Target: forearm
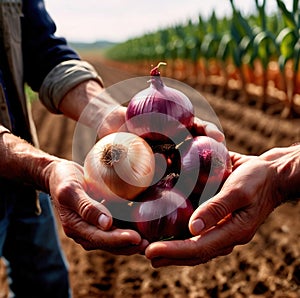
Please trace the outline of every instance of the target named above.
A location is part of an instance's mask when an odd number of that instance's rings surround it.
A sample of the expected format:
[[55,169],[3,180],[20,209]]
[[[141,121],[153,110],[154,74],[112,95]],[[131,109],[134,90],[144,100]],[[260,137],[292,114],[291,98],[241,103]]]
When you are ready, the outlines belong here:
[[32,146],[32,145],[10,133],[1,126],[0,127],[0,157],[1,155],[0,164],[0,177],[31,185],[40,190],[49,193],[49,183],[50,165],[54,162],[59,160],[59,159],[44,152]]
[[116,131],[122,126],[125,120],[125,108],[123,107],[105,91],[97,81],[91,80],[83,82],[70,90],[62,99],[58,107],[61,112],[66,116],[75,120],[96,130],[99,136],[103,136],[111,131]]
[[94,122],[96,117],[99,118],[103,117],[107,111],[118,105],[115,100],[114,100],[105,93],[103,87],[97,82],[93,80],[88,80],[81,83],[70,90],[62,99],[59,105],[59,110],[65,115],[79,122],[79,120],[85,124],[92,126]]
[[282,198],[282,202],[291,201],[298,201],[300,198],[300,144],[295,146],[288,147],[282,148],[275,148],[266,152],[261,157],[271,162],[272,167],[274,167],[276,171],[275,187],[277,187],[278,192]]
[[39,91],[39,97],[48,110],[54,113],[62,113],[67,116],[88,126],[97,129],[112,110],[120,107],[120,104],[107,93],[103,87],[103,83],[101,78],[94,67],[86,61],[72,60],[68,60],[59,64],[50,71],[44,80]]

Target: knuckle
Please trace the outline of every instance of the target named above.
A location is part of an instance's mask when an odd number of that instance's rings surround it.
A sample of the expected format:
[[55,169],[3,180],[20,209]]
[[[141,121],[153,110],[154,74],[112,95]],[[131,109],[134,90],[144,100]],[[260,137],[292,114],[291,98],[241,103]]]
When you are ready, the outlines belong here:
[[230,212],[226,205],[226,204],[222,203],[224,202],[218,201],[211,201],[207,206],[207,210],[212,217],[213,218],[218,219],[222,219],[227,216]]
[[75,240],[77,236],[75,232],[74,234],[74,230],[70,228],[67,224],[63,224],[62,226],[65,234],[66,236]]
[[206,245],[206,246],[201,248],[201,250],[198,250],[196,255],[196,259],[201,260],[201,263],[206,263],[217,256],[218,254],[215,246],[210,245]]
[[90,223],[90,224],[97,225],[98,219],[102,210],[98,210],[100,209],[96,207],[94,203],[86,199],[82,199],[79,203],[78,210],[79,215],[86,221]]
[[84,218],[88,218],[88,217],[91,212],[91,207],[90,203],[85,200],[81,200],[79,201],[78,210],[79,214]]
[[64,183],[57,187],[56,193],[57,199],[61,205],[69,205],[70,201],[70,197],[71,199],[73,197],[75,193],[74,194],[74,189],[70,184]]
[[251,241],[256,231],[256,228],[254,222],[253,224],[253,219],[249,218],[248,216],[244,214],[243,216],[240,214],[233,214],[233,219],[239,231],[238,233],[231,233],[234,234],[232,239],[235,239],[235,244],[238,245],[242,245],[247,243]]
[[[244,206],[246,206],[252,203],[253,194],[250,193],[249,190],[244,187],[240,186],[242,187],[237,187],[230,190],[229,197],[232,197],[236,199],[234,200],[242,200]],[[253,190],[251,189],[250,189],[251,191]]]

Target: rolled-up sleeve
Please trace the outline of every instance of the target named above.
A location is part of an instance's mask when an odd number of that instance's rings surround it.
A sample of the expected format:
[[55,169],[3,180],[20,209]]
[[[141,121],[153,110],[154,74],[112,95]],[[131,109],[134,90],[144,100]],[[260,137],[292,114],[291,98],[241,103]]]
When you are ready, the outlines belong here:
[[48,110],[54,113],[60,113],[58,107],[60,103],[65,94],[77,85],[87,80],[94,80],[98,82],[102,87],[103,85],[102,80],[92,65],[85,61],[75,60],[67,60],[69,61],[64,61],[59,64],[51,70],[44,80],[39,91],[39,96],[42,103],[46,106]]
[[82,61],[77,52],[72,49],[64,38],[56,36],[56,25],[48,13],[43,0],[23,0],[23,5],[22,9],[23,15],[21,24],[22,26],[22,41],[24,72],[24,80],[34,91],[39,92],[39,96],[44,105],[52,112],[59,113],[58,106],[61,100],[67,92],[82,82],[90,79],[98,81],[100,85],[103,85],[101,79],[95,69],[89,63]]
[[5,127],[0,124],[0,135],[6,133],[10,133],[10,130],[9,130]]

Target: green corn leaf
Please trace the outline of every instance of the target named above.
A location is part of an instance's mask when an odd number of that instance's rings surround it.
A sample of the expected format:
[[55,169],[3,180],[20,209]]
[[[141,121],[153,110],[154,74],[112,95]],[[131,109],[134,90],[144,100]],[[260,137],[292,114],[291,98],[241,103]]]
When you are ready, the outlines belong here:
[[230,55],[232,55],[233,50],[234,38],[233,40],[231,34],[227,33],[228,34],[224,34],[220,41],[217,53],[216,55],[218,58],[219,59],[223,61],[226,61]]
[[237,42],[235,43],[239,43],[241,39],[241,36],[239,32],[235,26],[231,26],[230,31],[232,38]]
[[293,3],[293,12],[294,14],[298,13],[299,15],[299,0],[294,0]]
[[294,72],[297,73],[298,73],[300,65],[299,66],[300,62],[300,40],[298,40],[294,48]]
[[287,60],[284,56],[280,55],[278,59],[278,63],[280,71],[283,73],[285,68],[285,66],[287,62]]
[[276,0],[279,8],[281,11],[285,22],[288,27],[292,29],[297,30],[297,22],[296,22],[294,13],[290,12],[287,8],[283,1],[281,0]]
[[266,24],[267,24],[266,21],[267,18],[266,17],[265,8],[266,2],[267,1],[263,0],[263,3],[260,5],[258,0],[255,0],[256,6],[257,9],[259,13],[260,25],[262,29],[262,30],[266,30],[267,29]]
[[210,23],[212,26],[212,32],[215,34],[219,33],[218,32],[218,20],[216,16],[214,9],[213,11],[210,19]]
[[280,51],[280,55],[284,57],[286,61],[292,58],[294,54],[294,48],[297,42],[297,37],[294,30],[290,28],[286,27],[288,28],[284,28],[278,35],[276,39],[276,43],[278,44]]
[[242,64],[241,54],[238,48],[236,48],[233,52],[233,59],[234,65],[238,68],[239,68],[243,65]]
[[256,49],[257,47],[257,45],[253,43],[254,38],[250,38],[249,36],[244,36],[240,43],[239,42],[239,46],[241,58],[245,64],[249,64],[249,65],[253,66],[255,60],[257,55],[258,50]]
[[218,50],[219,42],[220,42],[220,38],[218,35],[211,33],[210,33],[206,35],[201,45],[201,51],[202,55],[208,59],[213,58],[215,57]]
[[254,38],[253,42],[255,46],[255,54],[261,61],[264,68],[265,69],[267,68],[270,58],[275,52],[278,56],[279,54],[279,49],[276,42],[275,38],[271,32],[267,31],[263,31],[258,34]]

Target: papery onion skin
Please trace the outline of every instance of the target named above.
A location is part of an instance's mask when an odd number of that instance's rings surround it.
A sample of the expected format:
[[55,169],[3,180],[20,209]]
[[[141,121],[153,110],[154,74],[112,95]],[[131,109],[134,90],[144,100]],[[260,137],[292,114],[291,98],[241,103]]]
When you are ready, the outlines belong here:
[[194,210],[190,201],[183,196],[177,189],[168,187],[168,185],[163,186],[155,185],[150,188],[138,197],[139,201],[137,206],[134,211],[135,229],[140,233],[143,238],[147,239],[150,243],[156,241],[174,239],[185,239],[191,236],[188,227],[189,220]]
[[125,132],[118,132],[106,136],[98,141],[93,147],[87,155],[84,164],[84,175],[86,183],[88,186],[88,191],[91,196],[96,199],[106,199],[121,198],[131,200],[151,185],[155,170],[155,162],[154,155],[151,148],[146,141],[136,135]]
[[158,72],[151,70],[152,75],[150,81],[150,86],[136,94],[130,101],[126,113],[126,124],[128,131],[136,134],[148,140],[155,141],[161,141],[165,142],[169,138],[174,139],[178,138],[178,142],[182,141],[193,127],[194,117],[194,109],[192,104],[188,97],[180,91],[174,88],[169,87],[164,84]]
[[[181,177],[184,182],[183,184],[186,188],[193,189],[191,197],[199,199],[201,195],[203,196],[202,200],[206,200],[216,194],[224,182],[232,172],[232,165],[230,156],[228,150],[224,144],[206,136],[198,136],[186,142],[186,150],[183,150],[181,158]],[[196,174],[196,185],[194,180]]]

